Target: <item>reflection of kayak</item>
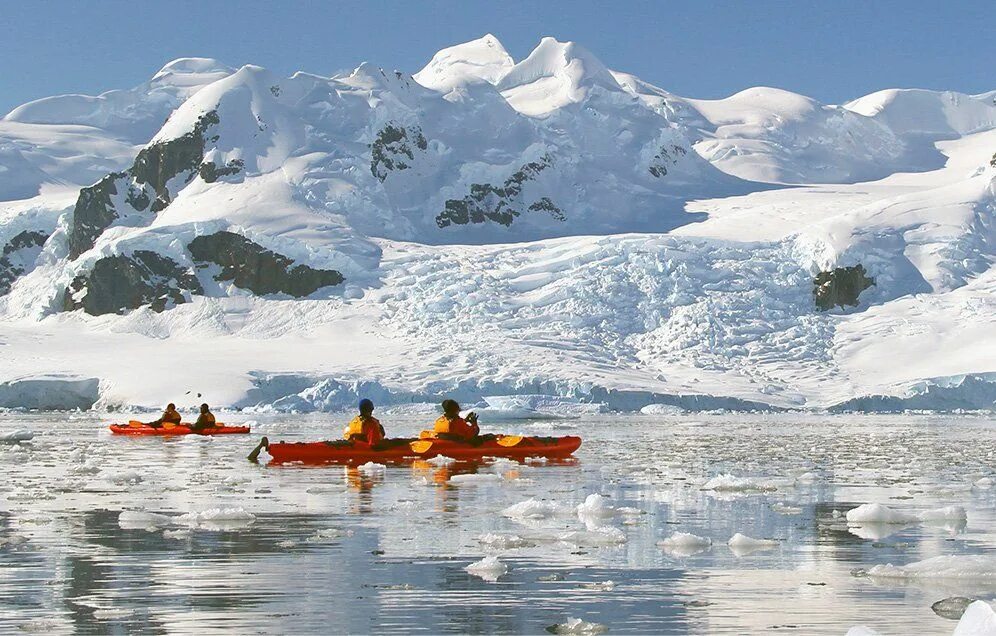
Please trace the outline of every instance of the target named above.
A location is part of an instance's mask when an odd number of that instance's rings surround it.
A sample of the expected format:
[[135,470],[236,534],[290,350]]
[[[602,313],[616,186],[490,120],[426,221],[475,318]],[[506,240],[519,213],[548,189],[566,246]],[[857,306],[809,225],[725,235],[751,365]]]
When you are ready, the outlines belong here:
[[373,447],[366,444],[343,441],[317,442],[285,442],[269,443],[266,447],[274,463],[300,462],[305,463],[361,463],[370,462],[387,463],[444,456],[459,460],[476,459],[487,457],[501,457],[513,459],[525,459],[530,457],[567,458],[580,447],[582,440],[577,436],[551,437],[492,436],[479,443],[470,443],[438,439],[413,440],[409,439],[389,439]]
[[250,428],[243,426],[226,426],[222,424],[196,431],[192,430],[189,426],[181,424],[168,428],[143,425],[138,426],[130,425],[110,425],[109,428],[112,433],[120,435],[153,436],[202,435],[243,434],[250,434]]

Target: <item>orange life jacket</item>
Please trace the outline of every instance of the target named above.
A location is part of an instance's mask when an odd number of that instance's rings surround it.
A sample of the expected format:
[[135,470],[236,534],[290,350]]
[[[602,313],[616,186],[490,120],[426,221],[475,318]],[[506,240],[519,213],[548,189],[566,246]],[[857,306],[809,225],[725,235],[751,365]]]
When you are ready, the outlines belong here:
[[478,435],[480,428],[476,425],[470,425],[461,417],[458,416],[451,419],[444,415],[435,420],[433,431],[435,437],[440,434],[446,434],[465,439],[471,439]]
[[344,439],[349,440],[359,437],[361,441],[366,441],[367,443],[374,444],[382,440],[384,436],[382,427],[377,419],[371,416],[367,418],[360,416],[355,416],[349,423],[344,430]]

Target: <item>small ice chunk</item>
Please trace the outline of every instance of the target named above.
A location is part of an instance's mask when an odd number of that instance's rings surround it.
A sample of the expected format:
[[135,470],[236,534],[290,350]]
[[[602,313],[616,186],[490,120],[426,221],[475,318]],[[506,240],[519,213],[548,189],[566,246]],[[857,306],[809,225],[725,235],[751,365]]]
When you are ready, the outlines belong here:
[[713,541],[709,538],[685,532],[676,532],[659,542],[659,546],[672,553],[689,555],[704,551],[710,548]]
[[627,542],[626,534],[621,529],[611,526],[599,526],[597,527],[590,527],[586,530],[572,531],[563,534],[559,537],[560,541],[578,546],[588,546],[593,547],[615,545]]
[[919,518],[913,515],[894,510],[881,504],[875,503],[867,503],[850,510],[846,514],[846,518],[849,523],[859,524],[866,523],[889,524],[910,524],[919,522]]
[[135,610],[130,608],[102,608],[93,610],[93,617],[98,620],[111,620],[119,618],[124,618],[132,616],[135,612]]
[[176,518],[177,523],[194,528],[216,531],[241,529],[252,525],[257,517],[241,508],[216,508],[200,512],[187,513]]
[[495,582],[502,576],[507,573],[508,569],[506,565],[499,561],[497,557],[493,556],[487,556],[482,559],[467,566],[465,570],[472,575],[489,582]]
[[591,519],[604,519],[614,517],[617,513],[617,509],[608,504],[608,499],[597,493],[593,493],[588,495],[583,503],[578,505],[576,509],[578,517],[582,520]]
[[386,465],[370,461],[357,467],[357,470],[364,475],[372,476],[383,475],[386,471]]
[[437,467],[441,467],[449,465],[454,463],[458,460],[442,455],[439,455],[430,459],[426,460],[425,459],[426,463]]
[[166,538],[175,539],[186,539],[192,536],[192,531],[189,529],[179,529],[175,530],[165,530],[162,535]]
[[973,486],[977,489],[983,490],[987,490],[992,488],[996,482],[990,477],[982,477],[974,482]]
[[921,521],[929,523],[932,522],[958,522],[963,523],[967,521],[967,514],[965,508],[958,506],[948,506],[921,512],[918,516]]
[[880,632],[878,632],[866,626],[862,625],[858,625],[850,628],[847,632],[845,636],[881,636]]
[[582,589],[605,591],[612,591],[615,587],[615,583],[611,580],[600,582],[596,582],[582,583],[578,586]]
[[546,628],[547,631],[553,634],[574,635],[585,636],[606,633],[608,629],[607,625],[585,621],[580,618],[570,618],[564,623],[551,625]]
[[337,528],[325,528],[318,530],[313,534],[305,539],[305,543],[320,543],[328,540],[352,536],[354,531],[350,530],[345,530]]
[[149,530],[170,525],[172,522],[172,518],[166,515],[141,511],[130,511],[126,510],[119,513],[118,524],[123,529],[134,529]]
[[952,620],[959,620],[962,616],[968,607],[975,599],[958,596],[953,596],[937,601],[931,605],[931,609],[939,616]]
[[873,577],[910,580],[921,579],[956,579],[996,581],[996,555],[954,555],[952,556],[939,556],[901,566],[891,564],[877,565],[868,570],[868,575]]
[[702,486],[702,490],[711,490],[719,492],[761,492],[778,490],[774,484],[759,481],[752,479],[739,477],[729,474],[721,474],[712,478]]
[[955,629],[952,636],[993,636],[996,632],[996,612],[990,604],[980,600],[973,603],[966,609]]
[[109,481],[117,485],[134,485],[143,481],[143,476],[135,470],[127,470],[113,475],[109,477]]
[[488,547],[499,550],[505,550],[533,546],[534,543],[517,535],[511,534],[486,533],[478,537],[478,542]]
[[795,483],[800,484],[810,484],[814,483],[818,480],[818,476],[812,472],[805,472],[795,478]]
[[493,473],[469,473],[465,474],[459,474],[451,476],[449,481],[454,483],[481,484],[492,483],[501,481],[501,476]]
[[520,520],[534,520],[550,518],[560,513],[561,509],[558,505],[550,502],[542,501],[531,498],[508,507],[502,511],[502,515],[508,518]]
[[0,433],[0,443],[16,443],[33,439],[34,433],[30,431],[22,429],[14,429],[16,430],[5,433]]
[[737,532],[727,543],[736,556],[744,556],[754,552],[773,548],[778,545],[778,541],[767,539],[756,539]]

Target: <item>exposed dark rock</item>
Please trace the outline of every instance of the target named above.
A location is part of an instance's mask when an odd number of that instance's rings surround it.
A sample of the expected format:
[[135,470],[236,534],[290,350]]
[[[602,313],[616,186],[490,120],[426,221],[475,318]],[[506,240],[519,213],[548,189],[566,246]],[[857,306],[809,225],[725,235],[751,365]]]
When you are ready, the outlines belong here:
[[239,173],[244,167],[244,162],[239,159],[232,159],[227,165],[220,168],[213,162],[205,162],[200,165],[199,170],[199,174],[202,180],[206,183],[212,183],[224,176],[233,175]]
[[149,146],[140,151],[130,171],[137,184],[150,186],[156,197],[152,204],[152,212],[159,212],[171,203],[171,195],[166,184],[176,176],[188,171],[187,181],[191,180],[203,161],[204,147],[207,140],[205,134],[210,126],[221,123],[216,111],[209,111],[198,118],[193,130],[177,138],[156,143]]
[[0,252],[0,296],[6,295],[10,290],[14,281],[26,271],[23,265],[17,257],[20,253],[43,245],[50,235],[37,231],[23,231],[10,239]]
[[323,287],[341,284],[345,280],[339,271],[331,270],[320,270],[301,264],[295,265],[292,259],[268,250],[236,233],[222,231],[214,234],[196,237],[187,247],[196,261],[206,264],[215,264],[221,266],[221,272],[214,277],[219,281],[231,281],[237,286],[260,295],[282,293],[297,297],[307,296]]
[[990,166],[994,168],[996,168],[996,154],[995,152],[990,162]]
[[813,292],[817,308],[822,311],[826,311],[834,307],[857,306],[860,293],[875,283],[874,279],[866,276],[866,271],[863,265],[859,264],[852,267],[841,267],[818,273],[814,280],[814,288]]
[[429,145],[419,126],[408,128],[389,124],[379,131],[375,140],[371,145],[371,173],[382,182],[386,179],[388,174],[392,171],[398,171],[410,168],[415,158],[415,150],[425,151]]
[[[127,189],[126,204],[136,211],[158,212],[167,207],[173,198],[166,185],[171,179],[186,172],[188,182],[201,170],[205,144],[209,141],[217,141],[217,137],[206,138],[208,128],[221,122],[216,111],[211,111],[199,117],[192,131],[178,138],[153,144],[139,152],[132,167],[126,173],[111,173],[92,186],[81,189],[74,211],[69,236],[70,258],[74,259],[94,246],[96,239],[116,220],[129,211],[116,209],[112,197],[118,194],[120,189]],[[243,165],[238,160],[234,160],[225,167],[217,168],[213,163],[203,171],[214,178],[242,170]]]
[[159,312],[185,302],[189,294],[203,294],[203,289],[194,273],[182,267],[173,260],[150,251],[140,250],[128,256],[122,255],[107,257],[97,260],[90,272],[76,277],[64,294],[63,309],[69,311],[80,309],[91,315],[118,313],[148,305],[154,311]]
[[72,223],[68,239],[70,258],[75,258],[92,247],[97,237],[119,217],[110,198],[118,193],[117,182],[127,176],[125,173],[110,173],[95,184],[81,189],[73,213]]
[[[470,223],[479,224],[490,220],[508,227],[521,213],[521,197],[524,183],[532,180],[552,163],[549,155],[544,155],[540,161],[527,163],[507,178],[500,187],[489,184],[470,184],[470,194],[461,199],[451,199],[446,201],[444,211],[436,217],[436,223],[441,229],[453,224],[461,225]],[[546,196],[529,205],[527,209],[531,211],[546,211],[559,221],[567,220],[565,214]]]
[[687,151],[684,147],[677,145],[672,145],[668,146],[662,146],[659,152],[653,158],[649,167],[649,171],[654,177],[661,178],[668,174],[668,166],[677,164],[679,158],[686,155]]

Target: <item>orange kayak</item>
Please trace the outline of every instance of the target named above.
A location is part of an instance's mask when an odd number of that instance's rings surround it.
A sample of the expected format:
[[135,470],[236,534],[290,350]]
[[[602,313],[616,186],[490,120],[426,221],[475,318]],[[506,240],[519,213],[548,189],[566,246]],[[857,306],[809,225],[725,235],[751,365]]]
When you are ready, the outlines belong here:
[[187,425],[180,424],[171,428],[155,427],[144,425],[139,426],[125,425],[110,425],[109,428],[113,434],[122,435],[145,436],[155,436],[204,435],[243,434],[250,434],[250,428],[243,426],[230,426],[220,425],[195,431]]
[[576,436],[554,437],[525,437],[493,435],[478,443],[470,443],[438,439],[389,439],[375,446],[360,442],[348,442],[343,440],[318,442],[283,442],[269,443],[266,447],[274,464],[297,462],[308,464],[335,463],[393,463],[444,456],[459,460],[470,460],[488,457],[498,457],[523,460],[532,457],[543,457],[553,459],[570,457],[581,445],[582,439]]

